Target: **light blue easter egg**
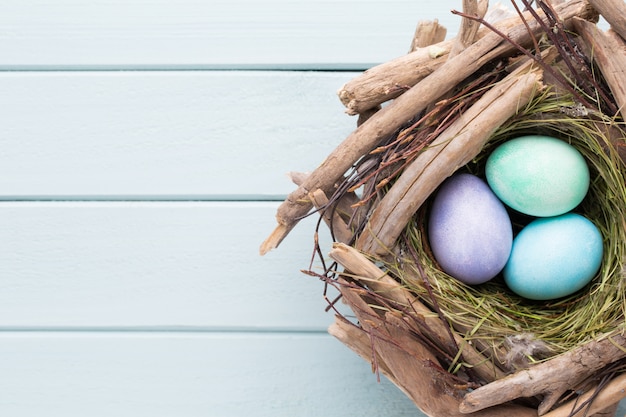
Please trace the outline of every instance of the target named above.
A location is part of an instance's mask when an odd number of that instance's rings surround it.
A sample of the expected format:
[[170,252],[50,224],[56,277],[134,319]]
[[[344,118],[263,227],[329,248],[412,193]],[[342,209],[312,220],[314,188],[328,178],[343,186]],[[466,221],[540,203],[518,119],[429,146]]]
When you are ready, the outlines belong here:
[[430,246],[435,258],[444,272],[461,281],[470,284],[480,284],[493,278],[502,270],[509,256],[512,245],[512,225],[505,207],[491,191],[485,181],[473,175],[464,173],[456,175],[446,180],[440,187],[433,202],[429,217],[428,229]]
[[514,240],[510,257],[503,271],[505,282],[512,291],[523,297],[534,300],[551,300],[569,295],[585,287],[593,278],[600,268],[603,255],[603,240],[600,231],[590,220],[576,213],[568,213],[559,216],[535,219],[521,230]]
[[570,211],[580,204],[588,191],[590,180],[589,170],[585,160],[579,151],[564,141],[549,136],[529,135],[509,140],[496,148],[488,157],[485,168],[486,179],[493,192],[508,206],[524,214],[542,217],[559,215]]

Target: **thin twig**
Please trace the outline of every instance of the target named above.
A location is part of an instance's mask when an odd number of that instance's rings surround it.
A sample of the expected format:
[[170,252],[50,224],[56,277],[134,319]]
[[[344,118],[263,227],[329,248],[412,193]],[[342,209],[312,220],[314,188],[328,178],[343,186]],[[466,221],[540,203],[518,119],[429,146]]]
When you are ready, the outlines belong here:
[[[585,106],[589,108],[594,107],[576,91],[570,83],[554,70],[551,66],[546,64],[541,57],[531,53],[527,48],[525,48],[502,32],[485,20],[481,18],[477,18],[474,16],[470,16],[458,11],[454,10],[451,13],[472,19],[477,19],[477,21],[481,23],[508,42],[517,49],[540,65],[543,69],[551,75],[579,101]],[[539,19],[542,24],[543,24],[543,20]]]
[[[595,93],[600,95],[602,101],[598,100],[598,109],[602,110],[602,104],[608,107],[609,114],[616,114],[617,108],[604,89],[599,84],[589,69],[589,64],[586,60],[582,58],[577,46],[572,43],[573,39],[569,36],[562,23],[558,18],[556,13],[550,5],[544,1],[537,1],[538,5],[546,15],[550,23],[548,26],[542,23],[545,32],[548,37],[558,49],[566,65],[581,86],[581,88],[588,96],[593,97]],[[572,58],[577,61],[578,65],[584,76],[579,75],[578,71],[570,59]],[[531,10],[536,19],[541,19],[535,12]],[[526,4],[528,0],[521,0]]]

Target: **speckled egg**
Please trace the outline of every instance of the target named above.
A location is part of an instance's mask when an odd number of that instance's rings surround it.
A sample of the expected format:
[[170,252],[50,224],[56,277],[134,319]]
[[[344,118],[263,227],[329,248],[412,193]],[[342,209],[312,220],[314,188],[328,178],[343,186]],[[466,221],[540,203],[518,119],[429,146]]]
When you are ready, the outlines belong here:
[[521,230],[514,240],[510,257],[503,271],[505,282],[512,291],[523,297],[534,300],[548,300],[567,296],[579,290],[589,283],[599,270],[603,254],[603,241],[601,233],[593,223],[583,216],[575,213],[568,213],[560,216],[535,219]]
[[487,159],[485,170],[487,181],[494,193],[508,206],[524,214],[541,217],[556,216],[570,211],[580,204],[588,191],[590,179],[589,169],[583,156],[572,146],[564,141],[548,136],[532,135],[512,139],[497,147]]
[[464,173],[449,178],[440,187],[434,199],[429,218],[428,228],[430,245],[435,258],[444,272],[457,279],[468,284],[478,284],[486,282],[496,276],[506,264],[512,245],[512,225],[505,207],[489,188],[485,181],[473,175]]

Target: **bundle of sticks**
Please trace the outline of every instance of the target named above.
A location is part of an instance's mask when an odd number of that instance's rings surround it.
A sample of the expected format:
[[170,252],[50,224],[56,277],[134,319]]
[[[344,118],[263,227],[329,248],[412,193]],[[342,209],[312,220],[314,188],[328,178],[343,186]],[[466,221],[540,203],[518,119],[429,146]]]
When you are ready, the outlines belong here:
[[[456,39],[444,40],[446,32],[437,22],[420,22],[408,54],[366,71],[340,88],[339,97],[349,114],[358,115],[357,127],[311,174],[292,174],[297,187],[277,209],[277,227],[261,245],[261,255],[277,247],[301,219],[317,208],[330,229],[335,242],[329,256],[345,269],[334,282],[356,317],[359,326],[339,315],[328,331],[374,366],[375,370],[387,376],[423,411],[431,417],[470,416],[613,416],[618,403],[626,394],[626,374],[617,371],[602,379],[594,375],[626,357],[626,339],[619,331],[517,372],[505,372],[442,320],[441,316],[371,259],[393,256],[397,241],[410,219],[444,180],[479,154],[496,130],[542,92],[549,83],[573,96],[582,109],[596,105],[616,119],[626,119],[626,4],[621,0],[573,0],[516,4],[502,16],[500,7],[489,8],[487,0],[463,0],[461,25]],[[402,136],[418,115],[421,121],[430,114],[434,121],[430,142],[405,163],[392,165],[399,173],[383,194],[375,192],[383,186],[374,183],[374,191],[357,196],[352,190],[341,193],[341,199],[333,198],[351,170],[364,161],[391,136]],[[505,76],[481,89],[481,95],[450,121],[437,119],[437,109],[446,104],[459,86],[496,61],[506,63]],[[430,342],[419,336],[426,330],[438,346],[450,346],[471,368],[472,378],[459,378],[442,368]],[[603,86],[581,74],[577,59],[592,61],[602,74]],[[624,160],[624,136],[616,135],[613,144]],[[612,28],[603,32],[596,23],[601,15]],[[567,78],[555,67],[564,63],[570,67]],[[543,49],[538,46],[546,36],[551,46]],[[364,201],[364,196],[376,196],[376,203]],[[569,44],[567,38],[575,36],[577,44]],[[588,102],[590,96],[597,98],[594,104]]]

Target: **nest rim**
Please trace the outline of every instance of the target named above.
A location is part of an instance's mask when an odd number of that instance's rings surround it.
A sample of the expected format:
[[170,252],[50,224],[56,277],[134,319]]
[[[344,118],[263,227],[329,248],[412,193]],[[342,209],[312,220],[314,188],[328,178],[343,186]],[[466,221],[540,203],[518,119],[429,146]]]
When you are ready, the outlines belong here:
[[[418,259],[402,258],[392,262],[379,259],[390,272],[428,305],[441,311],[448,323],[468,341],[479,342],[496,352],[511,351],[507,344],[511,337],[531,337],[545,344],[536,349],[522,352],[530,362],[541,361],[572,349],[586,342],[625,330],[624,319],[626,311],[626,292],[623,263],[626,257],[626,167],[609,139],[600,129],[605,126],[621,128],[622,123],[599,113],[589,114],[587,109],[583,114],[576,113],[577,106],[573,100],[548,89],[495,133],[478,157],[456,172],[469,172],[484,178],[484,165],[486,157],[495,146],[507,140],[526,134],[541,134],[556,137],[569,143],[582,153],[590,168],[591,182],[587,196],[574,211],[588,217],[599,229],[604,239],[604,253],[600,270],[587,286],[573,294],[559,299],[539,302],[528,300],[511,292],[499,277],[477,287],[465,284],[451,277],[439,268],[430,251],[425,226],[429,203],[423,205],[407,226],[401,241],[411,246]],[[424,287],[422,272],[428,277],[428,292]],[[541,120],[541,128],[537,129],[537,121]],[[422,264],[417,269],[415,262]],[[505,358],[495,358],[502,362]]]

